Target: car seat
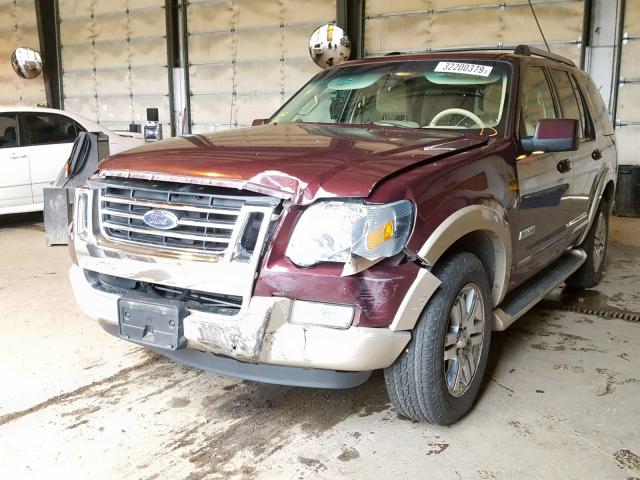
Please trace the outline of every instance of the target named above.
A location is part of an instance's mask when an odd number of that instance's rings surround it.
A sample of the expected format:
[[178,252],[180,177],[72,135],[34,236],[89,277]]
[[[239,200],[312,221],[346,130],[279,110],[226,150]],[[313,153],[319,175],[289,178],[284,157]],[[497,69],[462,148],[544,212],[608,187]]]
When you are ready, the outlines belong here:
[[0,145],[4,148],[9,148],[17,146],[17,140],[16,131],[15,127],[7,127],[4,132],[3,136],[3,140]]
[[409,87],[405,81],[392,86],[385,85],[377,91],[375,99],[375,108],[371,108],[373,103],[369,103],[368,107],[363,113],[363,123],[387,121],[413,128],[419,128],[420,124],[410,119],[411,115],[411,92]]

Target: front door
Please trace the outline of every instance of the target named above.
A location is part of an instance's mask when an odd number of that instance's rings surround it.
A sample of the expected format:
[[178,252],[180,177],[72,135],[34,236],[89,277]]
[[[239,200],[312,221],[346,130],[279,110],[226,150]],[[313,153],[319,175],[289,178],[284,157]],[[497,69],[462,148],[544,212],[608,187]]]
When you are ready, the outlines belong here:
[[20,145],[20,137],[16,113],[1,113],[0,118],[0,213],[5,213],[27,209],[33,203],[29,167],[29,160],[25,151]]
[[78,127],[74,121],[60,114],[28,112],[21,114],[25,137],[24,148],[28,156],[31,173],[32,190],[34,203],[43,203],[43,188],[52,184],[64,166],[71,152],[73,144],[78,132]]
[[[519,157],[516,164],[519,184],[519,199],[518,228],[514,255],[517,268],[526,271],[539,269],[544,263],[549,263],[570,243],[567,238],[568,224],[571,220],[571,211],[570,207],[573,178],[569,154],[574,152],[546,153],[537,152]],[[521,89],[521,115],[520,138],[533,137],[539,120],[547,118],[560,118],[558,111],[546,73],[542,66],[530,66],[525,69]],[[548,254],[544,254],[542,250],[548,250]]]

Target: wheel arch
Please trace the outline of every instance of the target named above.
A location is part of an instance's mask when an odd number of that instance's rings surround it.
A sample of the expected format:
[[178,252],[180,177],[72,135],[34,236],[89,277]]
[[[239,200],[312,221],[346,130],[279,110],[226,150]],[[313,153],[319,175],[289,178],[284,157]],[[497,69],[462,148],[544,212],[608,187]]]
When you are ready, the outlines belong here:
[[601,201],[605,201],[611,206],[613,206],[613,204],[615,197],[615,185],[614,181],[610,179],[607,183],[602,193]]
[[615,198],[616,180],[615,171],[611,169],[602,173],[602,174],[597,184],[596,193],[591,203],[588,213],[588,222],[587,226],[582,234],[576,244],[580,245],[584,242],[593,223],[594,222],[596,213],[602,201],[607,201],[611,209]]
[[[465,250],[476,255],[488,271],[491,282],[491,300],[494,307],[502,301],[506,293],[510,277],[512,258],[511,237],[505,209],[500,206],[470,205],[456,211],[447,217],[429,236],[417,255],[432,266],[456,250]],[[428,268],[421,268],[416,278],[406,294],[389,328],[393,330],[412,330],[426,304],[442,283]]]
[[491,287],[492,303],[495,308],[502,300],[506,293],[510,277],[512,258],[511,235],[506,216],[506,211],[500,206],[473,205],[462,208],[450,215],[429,237],[417,254],[433,266],[455,251],[467,251],[474,254],[479,258],[486,270],[489,277]]

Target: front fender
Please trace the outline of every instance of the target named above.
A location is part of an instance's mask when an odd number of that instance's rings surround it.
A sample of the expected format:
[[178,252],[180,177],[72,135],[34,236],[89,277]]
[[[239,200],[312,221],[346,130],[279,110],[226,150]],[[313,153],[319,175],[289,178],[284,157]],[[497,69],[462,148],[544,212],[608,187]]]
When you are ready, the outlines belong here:
[[498,305],[505,296],[509,281],[512,258],[511,234],[507,220],[506,212],[502,206],[470,205],[454,212],[441,223],[429,237],[417,254],[433,266],[451,246],[470,233],[482,232],[488,235],[494,250],[495,270],[492,288],[492,298],[494,306]]
[[[494,307],[500,303],[506,294],[510,276],[512,259],[511,236],[505,209],[498,205],[494,206],[482,205],[470,205],[454,212],[441,223],[426,240],[418,252],[418,256],[432,266],[457,242],[472,233],[482,233],[490,239],[493,250],[493,256],[495,267],[492,289],[492,302]],[[390,327],[393,330],[410,330],[415,326],[423,307],[439,286],[440,282],[428,269],[423,268],[409,289]]]

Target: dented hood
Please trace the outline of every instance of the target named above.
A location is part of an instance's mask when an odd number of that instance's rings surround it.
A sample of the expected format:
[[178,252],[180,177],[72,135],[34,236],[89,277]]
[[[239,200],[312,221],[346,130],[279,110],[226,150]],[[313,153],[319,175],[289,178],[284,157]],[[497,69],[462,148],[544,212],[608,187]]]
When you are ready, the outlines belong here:
[[235,186],[292,199],[298,204],[308,204],[320,198],[343,197],[367,197],[379,182],[391,175],[416,164],[485,144],[489,137],[444,131],[420,130],[382,126],[364,126],[291,123],[278,125],[271,125],[175,138],[133,149],[106,159],[99,164],[100,174],[154,179],[185,178],[200,183],[224,186]]

